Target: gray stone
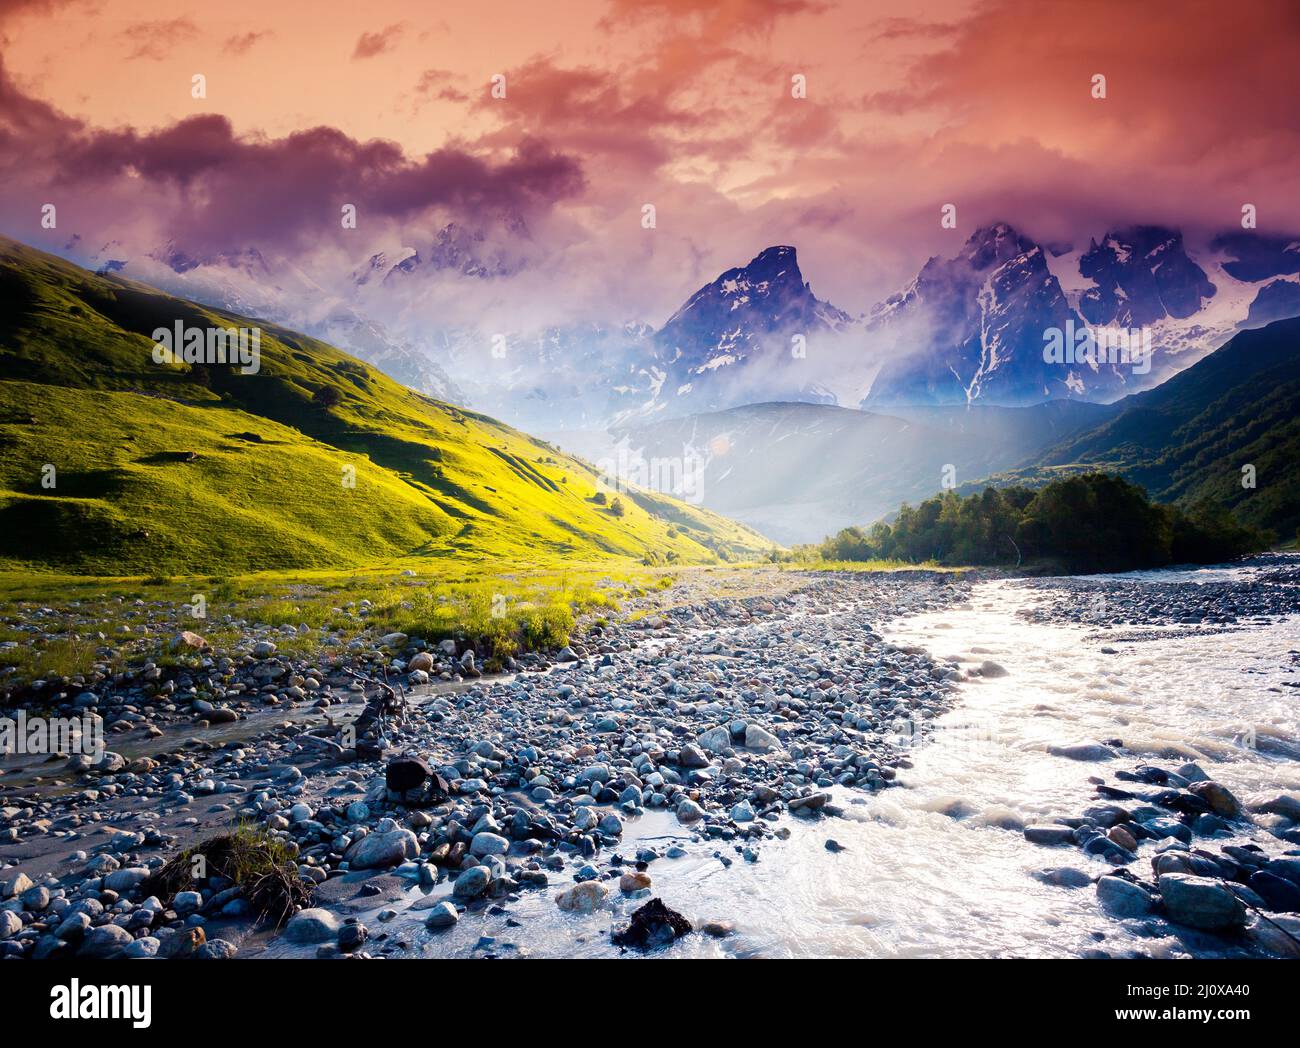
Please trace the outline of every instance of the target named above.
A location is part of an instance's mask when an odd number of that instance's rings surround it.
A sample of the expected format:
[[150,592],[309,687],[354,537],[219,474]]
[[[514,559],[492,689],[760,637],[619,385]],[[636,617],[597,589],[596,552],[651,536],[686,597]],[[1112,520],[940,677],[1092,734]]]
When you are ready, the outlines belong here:
[[1038,824],[1025,827],[1023,831],[1024,838],[1031,843],[1046,845],[1057,845],[1073,843],[1073,831],[1070,827],[1054,824]]
[[474,835],[471,842],[470,850],[473,855],[480,858],[492,855],[503,855],[509,850],[509,841],[500,835],[488,832],[481,832]]
[[418,840],[410,830],[399,827],[390,831],[370,833],[347,849],[345,856],[351,869],[360,870],[392,867],[419,855]]
[[127,867],[113,872],[104,877],[104,887],[120,894],[126,894],[135,889],[148,875],[149,871],[142,867]]
[[478,897],[486,891],[491,881],[491,874],[485,866],[479,865],[465,870],[457,878],[453,886],[453,893],[457,898],[470,899]]
[[327,910],[320,908],[308,908],[292,916],[284,928],[283,937],[286,941],[297,944],[313,944],[336,941],[340,923],[338,919]]
[[126,929],[112,924],[106,924],[93,929],[85,938],[78,953],[79,957],[93,959],[106,959],[116,956],[133,942],[133,937]]
[[426,927],[435,930],[445,929],[455,925],[459,919],[459,912],[453,904],[444,900],[437,903],[432,907],[424,922]]
[[1125,918],[1145,916],[1151,912],[1154,901],[1150,893],[1141,887],[1123,878],[1114,876],[1102,876],[1097,883],[1097,897],[1102,906],[1114,916]]
[[1166,914],[1174,922],[1206,930],[1217,931],[1245,927],[1247,913],[1245,906],[1235,894],[1217,880],[1180,873],[1161,874],[1158,883]]
[[780,740],[774,735],[758,724],[751,723],[746,726],[745,733],[745,747],[764,752],[780,748]]

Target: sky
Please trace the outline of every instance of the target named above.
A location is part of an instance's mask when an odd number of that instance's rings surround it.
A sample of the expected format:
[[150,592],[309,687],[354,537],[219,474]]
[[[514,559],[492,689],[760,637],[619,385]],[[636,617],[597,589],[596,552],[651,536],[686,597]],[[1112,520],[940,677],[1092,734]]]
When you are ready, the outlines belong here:
[[[1193,237],[1238,227],[1242,204],[1255,204],[1261,234],[1300,232],[1300,5],[1293,0],[1091,0],[1086,4],[1033,0],[575,0],[552,4],[495,0],[477,4],[228,1],[221,5],[125,0],[0,0],[0,232],[87,261],[179,256],[201,260],[251,249],[335,292],[374,251],[425,250],[449,221],[482,237],[483,250],[507,261],[498,279],[454,278],[426,293],[448,317],[489,309],[506,313],[505,326],[587,319],[660,323],[696,288],[773,244],[793,244],[815,293],[855,315],[906,283],[930,254],[951,255],[979,225],[1006,220],[1043,242],[1068,243],[1137,222],[1171,224]],[[57,205],[57,228],[41,228],[44,203]],[[341,227],[342,204],[357,206],[356,229]],[[956,204],[956,229],[941,227],[941,207]],[[1095,75],[1105,76],[1105,98],[1093,97]],[[645,204],[655,206],[654,228],[643,225]]]

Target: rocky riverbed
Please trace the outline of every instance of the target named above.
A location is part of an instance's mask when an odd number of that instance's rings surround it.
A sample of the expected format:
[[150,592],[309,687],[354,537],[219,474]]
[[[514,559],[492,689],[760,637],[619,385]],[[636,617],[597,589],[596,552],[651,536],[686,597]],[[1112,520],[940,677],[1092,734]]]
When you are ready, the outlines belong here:
[[[464,645],[373,633],[330,659],[279,655],[267,634],[242,639],[240,652],[205,652],[207,680],[187,666],[160,667],[160,677],[59,684],[58,710],[102,713],[115,752],[94,768],[79,759],[9,764],[0,801],[0,952],[7,956],[604,956],[643,950],[696,955],[1291,955],[1300,846],[1300,778],[1291,685],[1296,684],[1294,557],[1187,577],[1181,574],[994,582],[937,573],[772,575],[763,585],[691,581],[584,632],[568,648],[519,658],[512,674],[482,677],[482,660]],[[251,891],[211,869],[182,891],[157,892],[166,861],[238,825],[274,843],[312,895],[282,929],[254,923]],[[123,717],[148,706],[169,706],[157,720]],[[1100,621],[1087,594],[1103,595],[1113,615]]]
[[[956,576],[912,571],[894,575],[808,576],[774,596],[698,599],[592,629],[563,651],[522,657],[509,677],[484,680],[474,651],[392,634],[353,643],[349,657],[327,665],[277,655],[273,639],[253,639],[241,653],[205,652],[202,637],[178,635],[175,642],[200,652],[201,665],[36,688],[44,712],[98,714],[118,746],[93,763],[83,755],[7,768],[2,816],[6,867],[0,874],[6,956],[140,956],[203,948],[207,956],[260,948],[238,887],[212,876],[182,899],[141,898],[141,887],[169,854],[236,820],[260,825],[295,854],[299,875],[335,902],[393,892],[392,877],[451,891],[426,917],[429,927],[448,927],[464,914],[558,882],[574,885],[555,895],[560,908],[590,912],[613,891],[636,901],[652,894],[651,863],[682,848],[646,845],[621,853],[626,827],[651,811],[668,814],[688,842],[723,847],[739,861],[755,861],[764,843],[787,834],[783,819],[827,819],[838,812],[828,787],[883,791],[894,781],[915,727],[949,709],[960,671],[883,641],[873,622],[948,605],[969,590]],[[325,940],[326,951],[387,951],[370,929],[334,929],[338,918],[315,910],[291,920],[282,938],[289,943]],[[350,727],[366,709],[386,711],[360,738]],[[395,783],[393,768],[415,774],[415,780]]]

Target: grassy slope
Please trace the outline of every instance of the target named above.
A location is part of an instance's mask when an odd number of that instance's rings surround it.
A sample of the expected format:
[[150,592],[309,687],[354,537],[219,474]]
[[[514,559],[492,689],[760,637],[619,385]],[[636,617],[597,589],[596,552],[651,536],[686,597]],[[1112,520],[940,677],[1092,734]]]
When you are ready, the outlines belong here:
[[[1122,400],[1120,413],[1105,423],[1064,440],[1028,468],[998,475],[994,481],[1040,483],[1061,472],[1095,469],[1117,472],[1144,486],[1156,500],[1187,503],[1207,497],[1231,507],[1243,521],[1272,529],[1288,539],[1300,524],[1300,494],[1293,481],[1300,455],[1300,320],[1292,319],[1238,334],[1216,352],[1154,389]],[[1257,487],[1242,488],[1242,466],[1255,465]]]
[[[280,328],[211,310],[120,278],[96,276],[62,260],[0,237],[0,549],[0,568],[45,568],[102,575],[234,573],[295,568],[340,568],[408,557],[520,562],[675,554],[682,563],[756,554],[772,544],[735,522],[655,494],[624,495],[621,519],[591,499],[603,487],[591,467],[495,420],[417,394],[329,345]],[[261,326],[261,369],[244,376],[234,366],[157,365],[150,333],[179,319],[190,325]],[[328,410],[312,400],[322,386],[336,389],[340,401]],[[57,487],[40,485],[43,465],[57,468]],[[341,484],[345,464],[356,469],[355,489]]]

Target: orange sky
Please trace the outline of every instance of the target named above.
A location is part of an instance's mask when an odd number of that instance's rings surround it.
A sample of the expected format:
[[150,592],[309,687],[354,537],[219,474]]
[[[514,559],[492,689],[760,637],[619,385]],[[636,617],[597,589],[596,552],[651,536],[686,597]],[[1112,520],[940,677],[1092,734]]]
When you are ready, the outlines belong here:
[[[949,252],[979,224],[1005,218],[1044,240],[1096,235],[1125,222],[1148,221],[1210,231],[1232,225],[1243,201],[1258,205],[1261,230],[1300,230],[1300,94],[1295,58],[1300,12],[1293,0],[1098,0],[1084,5],[1038,0],[647,0],[579,0],[443,5],[392,1],[191,4],[127,0],[0,0],[0,176],[0,229],[27,241],[62,249],[30,224],[39,202],[58,194],[83,241],[131,253],[162,237],[195,255],[249,245],[281,249],[315,274],[354,263],[370,251],[417,244],[449,218],[494,233],[507,213],[524,216],[530,239],[516,246],[552,277],[518,293],[584,310],[617,298],[617,311],[657,321],[692,288],[771,243],[793,243],[816,290],[854,312],[906,279],[929,253]],[[351,192],[367,202],[364,243],[342,242],[328,222],[316,230],[310,209]],[[937,212],[948,201],[959,205],[959,230],[940,230]],[[637,221],[646,201],[659,209],[653,239]],[[808,98],[790,98],[791,74],[807,76]],[[507,99],[488,96],[492,74],[506,74]],[[1107,75],[1108,98],[1091,98],[1090,76]],[[314,153],[287,137],[317,128]],[[207,76],[207,98],[191,98],[192,74]]]

